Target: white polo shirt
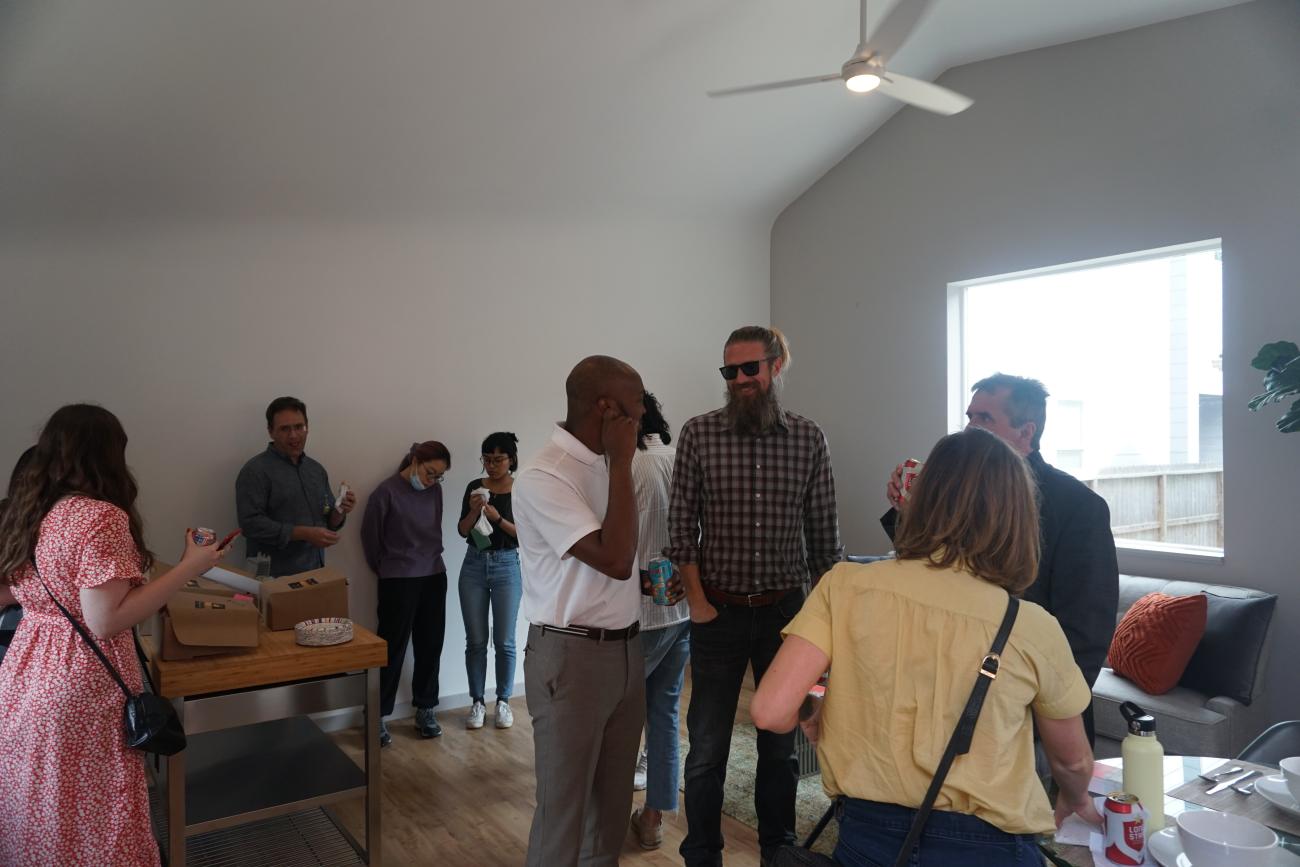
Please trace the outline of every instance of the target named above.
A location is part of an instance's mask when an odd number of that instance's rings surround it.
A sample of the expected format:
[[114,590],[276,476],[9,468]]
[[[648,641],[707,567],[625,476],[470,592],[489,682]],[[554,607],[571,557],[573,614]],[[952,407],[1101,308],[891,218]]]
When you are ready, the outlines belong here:
[[582,538],[602,528],[608,502],[609,474],[606,457],[595,454],[557,423],[550,440],[518,475],[511,493],[520,551],[523,586],[523,613],[528,622],[540,625],[566,626],[575,625],[619,630],[638,621],[641,594],[636,572],[626,580],[614,580],[570,555],[569,549]]

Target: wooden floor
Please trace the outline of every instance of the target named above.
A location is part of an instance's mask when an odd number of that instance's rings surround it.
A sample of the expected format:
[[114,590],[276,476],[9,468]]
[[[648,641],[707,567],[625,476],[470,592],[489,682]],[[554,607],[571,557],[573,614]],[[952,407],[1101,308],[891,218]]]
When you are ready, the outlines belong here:
[[[427,741],[418,737],[409,719],[389,722],[395,743],[382,754],[383,800],[383,864],[387,867],[460,867],[517,867],[523,863],[535,800],[531,722],[523,698],[512,700],[515,722],[511,729],[495,730],[491,712],[484,728],[473,732],[463,728],[464,709],[439,713],[444,735]],[[660,850],[642,851],[628,832],[620,864],[665,867],[683,864],[677,850],[686,831],[685,814],[664,816],[664,841]],[[723,815],[727,867],[753,867],[759,863],[756,831]],[[362,759],[359,728],[337,733],[336,742],[356,760]],[[359,838],[363,825],[360,802],[339,811]],[[746,717],[751,691],[746,684],[736,717]],[[681,715],[684,724],[689,688],[689,677]],[[643,802],[643,793],[635,793],[634,804]]]

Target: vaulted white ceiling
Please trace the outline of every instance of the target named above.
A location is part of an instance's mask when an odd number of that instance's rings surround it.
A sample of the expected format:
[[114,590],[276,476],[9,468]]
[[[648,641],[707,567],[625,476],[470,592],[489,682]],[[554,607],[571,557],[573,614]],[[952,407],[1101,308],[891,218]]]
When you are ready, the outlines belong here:
[[[237,219],[260,216],[353,219],[453,219],[464,215],[635,214],[716,216],[767,221],[899,108],[882,95],[854,96],[837,83],[710,101],[706,89],[835,71],[856,45],[857,0],[105,0],[9,0],[0,4],[0,224],[11,228],[54,221]],[[963,63],[1126,29],[1225,6],[1241,0],[942,0],[891,64],[900,72],[929,78]],[[877,22],[894,0],[877,0],[868,19]]]

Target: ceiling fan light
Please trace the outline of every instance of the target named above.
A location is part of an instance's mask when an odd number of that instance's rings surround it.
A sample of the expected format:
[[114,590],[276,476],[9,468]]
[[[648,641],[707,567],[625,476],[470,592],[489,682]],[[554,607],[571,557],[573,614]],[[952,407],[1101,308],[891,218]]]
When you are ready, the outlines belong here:
[[857,93],[867,93],[877,88],[881,84],[881,79],[878,75],[871,73],[857,73],[846,79],[845,84],[850,91]]

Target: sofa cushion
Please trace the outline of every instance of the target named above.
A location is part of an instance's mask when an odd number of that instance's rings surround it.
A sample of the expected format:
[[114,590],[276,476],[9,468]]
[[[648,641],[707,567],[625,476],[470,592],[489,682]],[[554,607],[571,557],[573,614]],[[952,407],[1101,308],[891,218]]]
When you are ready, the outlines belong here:
[[1207,601],[1204,594],[1176,596],[1155,592],[1138,599],[1127,611],[1116,629],[1109,652],[1108,663],[1115,673],[1124,676],[1152,695],[1159,695],[1167,692],[1178,684],[1206,629]]
[[[1276,602],[1276,596],[1249,588],[1189,581],[1171,580],[1121,574],[1119,584],[1119,601],[1116,619],[1117,624],[1134,601],[1153,591],[1178,596],[1205,593],[1208,601],[1206,632],[1180,683],[1211,696],[1222,695],[1244,704],[1250,704],[1259,685],[1254,681],[1265,651],[1265,640]],[[1249,634],[1238,633],[1239,628],[1249,630]]]
[[1230,722],[1226,716],[1205,706],[1205,696],[1195,691],[1179,686],[1162,695],[1154,696],[1145,693],[1135,684],[1117,675],[1109,669],[1103,668],[1094,687],[1093,709],[1097,734],[1119,741],[1127,735],[1127,727],[1118,706],[1125,701],[1132,701],[1156,717],[1157,733],[1167,755],[1185,755],[1220,756],[1235,755]]
[[1244,598],[1229,598],[1210,588],[1206,593],[1208,608],[1205,633],[1187,666],[1180,684],[1212,696],[1224,695],[1249,706],[1254,695],[1258,661],[1278,597],[1270,594]]

